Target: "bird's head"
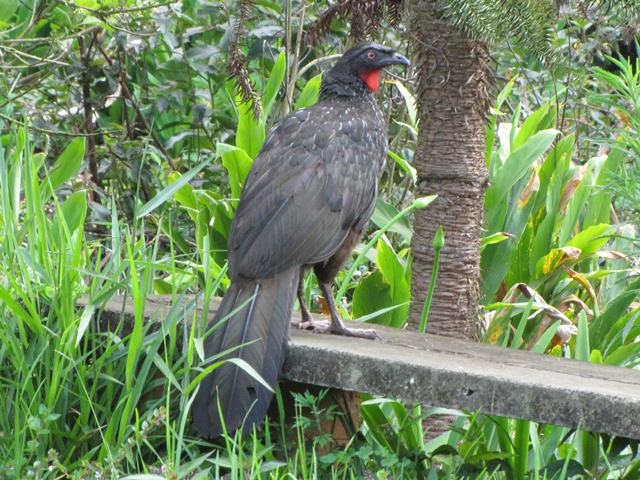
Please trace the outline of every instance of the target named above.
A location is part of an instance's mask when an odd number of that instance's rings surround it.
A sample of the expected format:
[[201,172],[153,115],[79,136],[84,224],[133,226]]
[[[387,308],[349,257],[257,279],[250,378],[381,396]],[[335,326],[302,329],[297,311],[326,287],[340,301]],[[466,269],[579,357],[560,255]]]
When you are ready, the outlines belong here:
[[356,45],[344,53],[332,69],[327,76],[333,79],[345,81],[359,81],[367,87],[369,91],[374,92],[379,88],[380,73],[384,68],[393,65],[403,65],[408,66],[410,63],[406,57],[397,53],[392,49],[380,44],[369,42],[364,42]]

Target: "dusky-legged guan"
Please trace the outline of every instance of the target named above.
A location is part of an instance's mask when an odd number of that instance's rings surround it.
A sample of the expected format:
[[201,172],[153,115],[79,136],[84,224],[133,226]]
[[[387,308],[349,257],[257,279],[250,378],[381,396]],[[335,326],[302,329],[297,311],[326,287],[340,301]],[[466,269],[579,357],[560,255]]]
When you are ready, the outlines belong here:
[[[371,337],[375,332],[346,328],[339,317],[333,299],[331,284],[336,274],[351,254],[371,216],[376,201],[378,180],[383,170],[387,146],[387,125],[373,95],[378,87],[381,69],[395,64],[408,65],[408,60],[387,47],[372,43],[362,43],[348,50],[323,77],[319,101],[314,105],[290,114],[277,123],[270,132],[247,177],[232,224],[228,245],[228,264],[231,283],[213,320],[218,328],[206,339],[204,349],[207,357],[228,351],[223,358],[239,358],[245,361],[274,389],[286,355],[290,319],[300,279],[306,268],[314,268],[321,289],[330,306],[332,323],[328,331],[355,336]],[[223,433],[222,418],[229,433],[242,427],[246,431],[264,418],[273,393],[235,363],[225,362],[201,381],[193,407],[193,422],[202,437],[213,438]],[[303,298],[299,298],[304,321],[311,320]]]

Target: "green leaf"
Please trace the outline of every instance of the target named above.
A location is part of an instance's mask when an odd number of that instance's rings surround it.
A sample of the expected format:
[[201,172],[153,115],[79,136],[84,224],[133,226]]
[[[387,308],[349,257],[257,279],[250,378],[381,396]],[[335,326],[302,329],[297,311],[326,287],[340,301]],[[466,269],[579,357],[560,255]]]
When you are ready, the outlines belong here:
[[[64,183],[68,181],[76,175],[83,163],[85,150],[85,137],[78,137],[70,142],[54,164],[48,176],[51,188],[54,191]],[[53,193],[44,186],[40,190],[48,192],[47,198]]]
[[604,352],[606,345],[603,345],[608,333],[619,318],[623,316],[633,301],[637,298],[640,293],[640,279],[636,279],[628,284],[623,292],[607,304],[606,309],[592,321],[590,328],[590,344],[593,348],[597,348]]
[[566,209],[566,215],[563,217],[558,235],[558,243],[562,246],[572,234],[578,222],[580,216],[584,213],[584,209],[587,201],[590,196],[593,184],[592,168],[588,167],[578,186],[572,194]]
[[579,248],[571,247],[561,247],[552,249],[549,253],[539,260],[536,266],[534,278],[537,279],[554,272],[561,267],[567,264],[573,264],[581,257],[581,252]]
[[140,208],[136,214],[136,218],[140,218],[148,214],[170,199],[203,169],[212,161],[207,159],[206,161],[193,168],[168,185],[149,201]]
[[481,238],[480,245],[481,250],[485,248],[488,245],[492,245],[500,243],[506,240],[514,238],[514,235],[506,232],[498,232]]
[[355,271],[364,261],[368,252],[377,242],[380,237],[396,222],[407,216],[414,210],[418,208],[424,208],[434,201],[438,197],[435,195],[415,198],[411,205],[405,208],[401,211],[393,218],[379,229],[367,243],[366,243],[350,266],[340,286],[336,295],[336,299],[341,299],[349,287]]
[[[353,317],[357,319],[388,308],[393,305],[391,297],[391,287],[384,281],[384,277],[380,271],[375,271],[362,279],[357,285],[353,293],[352,306]],[[393,319],[391,310],[370,320],[370,322],[385,325],[391,325]]]
[[244,151],[240,149],[226,144],[218,143],[218,151],[222,159],[222,163],[227,171],[229,178],[229,182],[232,193],[233,199],[239,199],[244,183],[249,172],[253,161],[251,157]]
[[407,320],[408,310],[408,303],[411,297],[410,289],[410,285],[407,279],[406,270],[407,266],[404,263],[393,250],[384,236],[378,240],[377,248],[376,263],[380,271],[383,275],[384,280],[390,287],[389,294],[391,301],[391,305],[407,304],[404,308],[399,308],[391,313],[391,321],[390,325],[396,328],[402,328]]
[[523,257],[528,257],[526,272],[533,276],[535,267],[541,258],[548,254],[550,250],[558,245],[554,241],[554,232],[558,218],[562,193],[565,188],[575,137],[571,135],[560,140],[547,157],[539,171],[540,185],[539,193],[533,211],[534,216],[531,220],[532,238],[529,246],[523,253]]
[[551,103],[556,100],[552,98],[535,111],[527,116],[526,120],[522,124],[517,133],[511,148],[514,150],[524,145],[529,138],[541,129],[540,124],[549,111]]
[[576,353],[575,357],[577,360],[588,361],[590,357],[589,338],[589,328],[587,318],[585,312],[581,311],[579,314],[578,323],[578,330],[576,338]]
[[273,388],[267,383],[253,367],[244,360],[240,358],[228,358],[228,359],[217,361],[207,366],[205,370],[198,374],[185,390],[184,394],[189,395],[199,384],[202,379],[203,379],[213,371],[226,362],[234,364],[240,368],[252,378],[257,381],[269,391],[273,392]]
[[79,191],[72,194],[63,202],[55,216],[52,226],[52,231],[55,233],[59,231],[60,225],[60,221],[64,221],[69,232],[71,234],[79,227],[83,225],[87,209],[86,192],[84,191]]
[[[372,215],[371,220],[379,229],[389,223],[389,221],[399,214],[399,211],[392,205],[388,203],[380,197],[378,197],[374,211]],[[411,224],[407,217],[402,217],[389,227],[388,231],[396,233],[400,235],[406,244],[410,243],[412,235],[412,229]]]
[[[611,210],[613,195],[613,190],[606,188],[595,188],[589,198],[584,216],[583,228],[600,223],[607,223],[611,222]],[[596,187],[604,187],[612,183],[614,179],[612,174],[618,170],[625,154],[619,149],[613,149],[609,154],[599,171],[596,181]]]
[[615,232],[611,226],[607,224],[599,224],[587,228],[576,235],[565,245],[568,247],[578,248],[581,252],[580,258],[585,258],[591,256],[601,249],[609,240]]
[[312,105],[316,103],[319,97],[320,89],[322,78],[322,74],[318,74],[307,81],[300,94],[294,106],[294,110],[298,110]]
[[256,157],[264,142],[265,138],[265,126],[263,121],[256,119],[249,103],[243,103],[241,98],[238,96],[236,101],[238,114],[238,123],[236,131],[236,147],[244,151],[252,160]]
[[[191,210],[196,210],[198,206],[197,201],[195,195],[193,191],[193,187],[187,183],[182,186],[175,194],[174,197],[175,201]],[[178,172],[173,172],[168,175],[168,180],[170,184],[178,180],[182,175]]]
[[10,312],[19,320],[25,323],[34,333],[41,334],[45,331],[41,321],[39,317],[30,315],[14,298],[15,296],[7,290],[0,284],[0,304],[9,309]]
[[624,364],[637,359],[640,354],[640,342],[636,342],[620,346],[609,354],[607,354],[602,363],[609,365],[615,365],[624,366]]
[[75,345],[77,347],[82,339],[84,334],[87,329],[95,311],[96,307],[94,304],[88,304],[83,311],[79,322],[77,335]]
[[0,11],[2,14],[3,20],[10,20],[13,15],[17,9],[18,5],[18,0],[0,0]]
[[559,131],[552,129],[539,132],[527,140],[525,144],[511,153],[505,162],[499,169],[492,180],[492,184],[486,192],[485,203],[487,214],[486,226],[489,233],[494,233],[502,229],[501,224],[506,214],[506,203],[510,190],[522,177],[526,176],[533,163],[539,159],[553,142]]
[[[508,241],[485,246],[481,253],[481,262],[483,275],[482,284],[483,300],[489,303],[510,269],[517,268],[522,259],[516,257],[513,261],[515,253],[519,251],[521,247],[520,243],[515,241]],[[522,235],[529,222],[531,213],[534,203],[534,195],[537,185],[537,175],[534,169],[529,178],[522,178],[510,193],[511,200],[506,208],[505,217],[503,223],[498,230],[509,234],[517,238],[528,238]],[[515,283],[524,279],[518,278]]]
[[414,97],[404,85],[403,83],[398,80],[388,80],[388,82],[394,84],[395,86],[401,94],[405,102],[411,126],[415,130],[417,130],[417,113],[416,102]]
[[536,353],[544,353],[555,335],[561,323],[559,319],[551,325],[547,329],[540,337],[536,343],[531,350],[531,352]]
[[286,57],[284,49],[278,56],[275,62],[268,80],[265,86],[263,98],[263,120],[268,117],[284,78],[286,70]]
[[391,159],[392,158],[412,179],[413,183],[417,183],[417,173],[416,169],[407,162],[406,159],[390,150],[386,151]]

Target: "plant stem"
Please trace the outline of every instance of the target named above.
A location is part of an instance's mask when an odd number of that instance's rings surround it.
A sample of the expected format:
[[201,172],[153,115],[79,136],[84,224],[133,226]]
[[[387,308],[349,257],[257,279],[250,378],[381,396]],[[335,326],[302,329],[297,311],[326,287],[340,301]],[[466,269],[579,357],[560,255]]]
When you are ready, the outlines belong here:
[[444,233],[441,225],[439,226],[434,236],[433,242],[434,254],[434,258],[429,287],[424,303],[419,326],[419,333],[425,333],[428,319],[428,316],[435,288],[439,267],[439,260],[441,251],[444,246]]

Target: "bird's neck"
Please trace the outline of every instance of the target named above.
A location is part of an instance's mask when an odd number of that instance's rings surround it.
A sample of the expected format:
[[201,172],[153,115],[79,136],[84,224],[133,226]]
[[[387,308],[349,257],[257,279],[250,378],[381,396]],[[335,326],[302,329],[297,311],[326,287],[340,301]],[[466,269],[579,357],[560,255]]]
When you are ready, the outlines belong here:
[[324,100],[337,97],[348,97],[373,98],[370,89],[364,81],[353,74],[349,72],[329,71],[324,75],[321,86],[320,93],[320,100]]

